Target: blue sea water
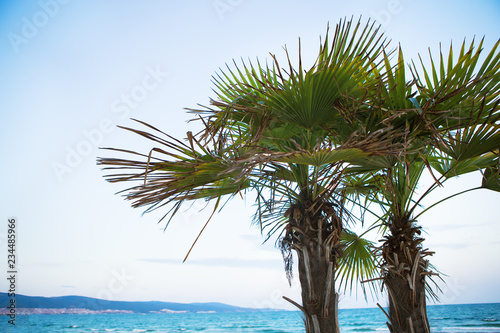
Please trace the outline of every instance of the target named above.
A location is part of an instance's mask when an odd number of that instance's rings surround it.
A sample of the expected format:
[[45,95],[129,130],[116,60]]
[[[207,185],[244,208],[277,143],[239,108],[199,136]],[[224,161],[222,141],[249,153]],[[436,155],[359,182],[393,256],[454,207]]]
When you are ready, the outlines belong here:
[[[177,332],[190,333],[194,332],[217,333],[304,333],[303,322],[299,312],[277,311],[279,312],[225,313],[214,313],[154,314],[105,314],[91,315],[85,314],[49,315],[17,315],[15,327],[8,323],[8,317],[0,317],[0,332],[72,333],[85,332]],[[467,305],[437,305],[428,307],[428,315],[432,332],[462,333],[467,332],[500,332],[500,304],[469,304]],[[339,311],[339,322],[341,326],[341,332],[388,332],[385,316],[380,309],[344,309]]]

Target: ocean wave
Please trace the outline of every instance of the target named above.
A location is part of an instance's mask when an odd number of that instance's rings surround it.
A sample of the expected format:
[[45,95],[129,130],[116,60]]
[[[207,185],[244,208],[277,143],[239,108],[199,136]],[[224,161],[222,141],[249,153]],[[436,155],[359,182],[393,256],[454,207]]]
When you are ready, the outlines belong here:
[[[158,314],[102,314],[81,315],[77,314],[65,315],[47,315],[30,317],[29,328],[31,332],[44,333],[51,333],[57,331],[61,333],[73,333],[82,331],[91,332],[112,332],[116,333],[147,332],[180,332],[254,333],[258,332],[281,333],[304,333],[304,324],[299,311],[295,312],[262,313],[258,315],[245,313],[237,314],[218,314],[216,319],[213,315],[187,314],[170,316],[167,321],[164,315]],[[496,332],[500,333],[500,303],[489,305],[456,305],[429,307],[429,319],[432,332],[451,333],[469,332],[471,333]],[[342,331],[346,333],[362,333],[366,332],[389,333],[386,323],[387,319],[379,309],[344,309],[340,315],[339,321]],[[0,332],[4,331],[0,322]]]
[[490,332],[500,332],[500,327],[496,328],[492,327],[469,327],[471,326],[466,327],[462,326],[463,327],[450,327],[444,328],[441,330],[446,331],[451,331],[455,332],[456,331],[476,332],[481,332],[485,331]]

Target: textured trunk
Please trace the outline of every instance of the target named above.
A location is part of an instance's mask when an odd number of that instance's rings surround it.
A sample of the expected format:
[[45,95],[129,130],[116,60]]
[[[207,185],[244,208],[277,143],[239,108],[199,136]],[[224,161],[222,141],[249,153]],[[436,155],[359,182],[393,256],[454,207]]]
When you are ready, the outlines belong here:
[[385,262],[383,269],[383,281],[389,297],[389,312],[388,316],[390,321],[388,325],[391,332],[396,333],[430,333],[427,316],[425,286],[425,277],[432,273],[427,270],[429,261],[424,258],[432,253],[422,249],[421,245],[423,238],[419,237],[421,228],[416,226],[408,219],[393,219],[390,229],[391,233],[386,239],[382,248],[383,257]]
[[281,245],[285,261],[287,273],[291,278],[291,250],[295,250],[298,258],[298,268],[301,287],[302,305],[289,300],[301,310],[305,318],[306,333],[339,333],[338,314],[338,295],[335,291],[335,276],[337,260],[340,256],[340,236],[342,232],[342,224],[334,205],[325,203],[313,213],[311,209],[306,209],[307,205],[296,205],[290,208],[286,214],[289,218],[286,235],[282,240]]
[[326,253],[327,249],[320,247],[317,248],[304,245],[301,249],[297,249],[298,261],[299,277],[302,290],[302,305],[305,318],[306,333],[339,333],[338,314],[338,294],[335,293],[334,282],[335,266],[333,262],[328,259]]

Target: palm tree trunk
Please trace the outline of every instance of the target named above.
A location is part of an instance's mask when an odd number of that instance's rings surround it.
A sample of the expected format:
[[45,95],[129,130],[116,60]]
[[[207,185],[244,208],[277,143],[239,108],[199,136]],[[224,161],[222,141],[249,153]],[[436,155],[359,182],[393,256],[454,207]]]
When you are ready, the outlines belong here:
[[389,308],[390,324],[388,325],[391,332],[396,333],[430,333],[426,311],[425,287],[424,283],[417,281],[413,289],[409,287],[409,282],[397,276],[396,277],[388,275],[384,280],[387,289],[389,293]]
[[305,245],[298,249],[297,248],[299,277],[302,290],[302,305],[305,318],[306,333],[339,333],[338,314],[338,295],[335,291],[334,281],[335,271],[335,266],[333,262],[328,259],[326,253],[327,249],[321,247]]
[[423,249],[420,244],[424,240],[420,236],[420,227],[416,226],[408,218],[404,219],[393,219],[390,228],[391,233],[387,236],[382,248],[382,253],[384,261],[383,270],[383,281],[389,297],[389,330],[394,333],[430,333],[426,307],[425,277],[430,273],[427,271],[428,261],[423,258],[433,254]]
[[289,209],[287,213],[289,220],[285,237],[280,241],[287,271],[290,277],[291,271],[291,259],[290,250],[293,249],[297,253],[299,277],[301,286],[302,305],[291,302],[300,308],[304,314],[307,333],[339,333],[338,312],[338,295],[335,291],[335,276],[337,261],[340,251],[340,238],[342,231],[342,223],[340,218],[325,204],[321,212],[310,214],[307,209],[297,205]]

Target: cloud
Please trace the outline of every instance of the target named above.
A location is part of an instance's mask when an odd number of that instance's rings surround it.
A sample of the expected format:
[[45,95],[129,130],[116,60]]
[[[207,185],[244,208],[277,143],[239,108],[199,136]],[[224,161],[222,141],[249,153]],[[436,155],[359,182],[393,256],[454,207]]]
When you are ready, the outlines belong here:
[[473,247],[477,245],[477,243],[471,243],[459,242],[457,243],[442,243],[430,244],[432,245],[427,244],[427,246],[431,249],[429,250],[445,249],[460,250],[464,250]]
[[258,234],[243,234],[245,235],[241,235],[238,237],[242,240],[241,241],[245,242],[251,246],[256,250],[270,252],[276,253],[274,252],[279,251],[276,246],[275,243],[276,239],[276,235],[272,237],[266,241],[266,237],[262,235]]
[[446,231],[453,230],[455,231],[459,229],[466,228],[471,228],[478,229],[496,224],[497,222],[492,221],[490,222],[480,222],[474,223],[456,224],[452,224],[452,223],[433,226],[429,225],[426,229],[430,228],[431,226],[434,231]]
[[[187,265],[212,266],[236,268],[249,268],[272,269],[281,269],[283,265],[282,261],[278,259],[249,259],[227,258],[215,258],[195,259],[191,259],[187,258],[189,259],[183,264]],[[144,258],[138,260],[144,262],[162,264],[182,264],[182,261],[178,259],[145,258]]]

